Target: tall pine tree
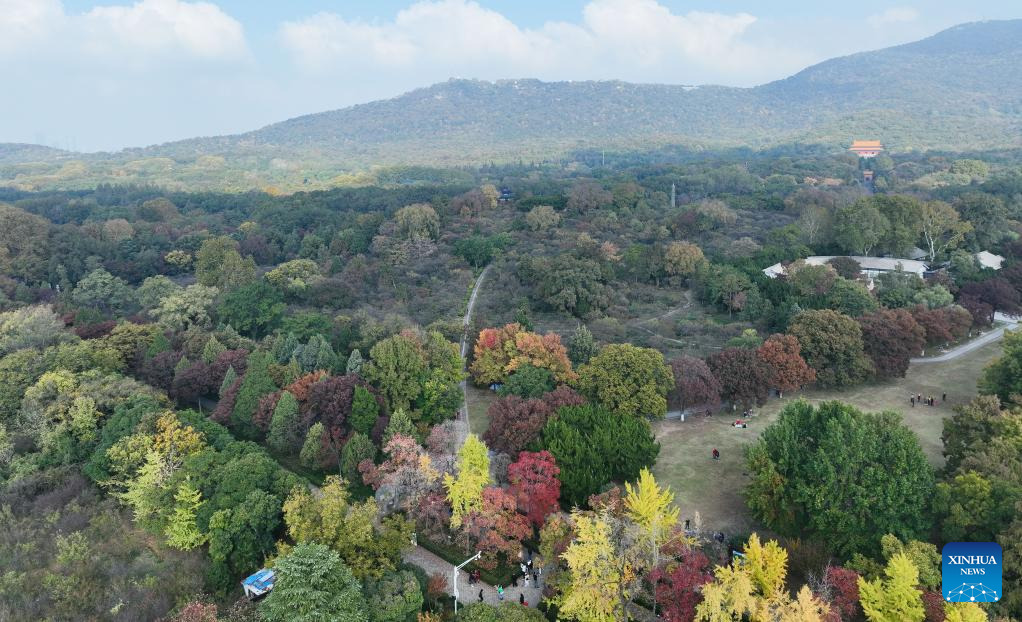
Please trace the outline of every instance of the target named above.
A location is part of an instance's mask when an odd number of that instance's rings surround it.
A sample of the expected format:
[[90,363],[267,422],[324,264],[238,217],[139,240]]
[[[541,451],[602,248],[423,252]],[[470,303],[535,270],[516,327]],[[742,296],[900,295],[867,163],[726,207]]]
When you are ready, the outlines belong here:
[[299,419],[299,406],[296,398],[289,391],[284,391],[281,395],[274,410],[271,420],[267,440],[268,445],[274,450],[283,454],[293,454],[299,447],[302,440]]
[[231,416],[231,426],[240,437],[251,440],[259,437],[260,432],[252,422],[252,416],[258,404],[260,398],[278,389],[269,372],[269,367],[272,362],[272,356],[265,352],[254,352],[247,358],[247,370],[244,376]]

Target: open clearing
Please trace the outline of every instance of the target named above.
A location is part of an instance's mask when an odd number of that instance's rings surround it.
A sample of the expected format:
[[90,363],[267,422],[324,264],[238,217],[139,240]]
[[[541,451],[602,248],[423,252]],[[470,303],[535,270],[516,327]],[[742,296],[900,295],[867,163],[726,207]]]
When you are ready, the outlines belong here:
[[[654,429],[662,447],[654,472],[659,482],[671,485],[684,520],[699,512],[703,529],[733,533],[750,531],[758,526],[749,514],[741,494],[748,477],[744,467],[743,448],[756,440],[760,431],[775,419],[779,411],[790,401],[802,398],[814,403],[829,400],[838,400],[849,403],[865,411],[893,411],[902,414],[905,423],[918,434],[924,451],[934,466],[943,464],[941,436],[943,418],[951,415],[953,406],[968,402],[976,393],[976,383],[984,367],[1001,353],[1000,341],[986,345],[948,362],[911,365],[906,377],[888,383],[863,385],[842,391],[810,391],[787,395],[782,399],[772,398],[751,420],[748,429],[733,428],[734,415],[721,413],[708,418],[691,416],[686,422],[666,421],[654,423]],[[918,394],[937,397],[937,407],[919,406],[911,407],[908,396]],[[710,454],[715,446],[721,453],[720,461],[712,461]],[[947,403],[940,403],[942,392],[948,393]]]

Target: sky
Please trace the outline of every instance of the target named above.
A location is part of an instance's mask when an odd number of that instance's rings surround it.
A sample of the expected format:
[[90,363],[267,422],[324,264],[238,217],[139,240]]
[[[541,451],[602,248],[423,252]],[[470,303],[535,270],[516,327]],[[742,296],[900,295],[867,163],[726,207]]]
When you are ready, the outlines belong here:
[[116,150],[193,137],[243,132],[292,117],[390,97],[451,78],[573,80],[617,79],[634,82],[751,86],[782,78],[827,58],[916,40],[965,21],[1022,18],[1022,5],[1016,0],[902,0],[841,2],[817,0],[375,0],[262,2],[250,0],[0,0],[0,142],[33,143],[80,151]]

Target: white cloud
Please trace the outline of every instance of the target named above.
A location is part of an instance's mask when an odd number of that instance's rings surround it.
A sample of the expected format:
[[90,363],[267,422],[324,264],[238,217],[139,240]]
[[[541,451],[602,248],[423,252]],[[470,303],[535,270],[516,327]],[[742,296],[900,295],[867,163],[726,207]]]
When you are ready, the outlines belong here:
[[891,7],[879,13],[870,16],[866,19],[872,27],[877,28],[897,24],[901,24],[915,21],[920,16],[916,9],[909,7]]
[[548,22],[537,28],[521,28],[502,15],[471,0],[419,0],[385,23],[350,20],[333,13],[323,13],[281,24],[280,39],[297,64],[308,71],[358,76],[370,69],[394,72],[411,72],[425,79],[440,79],[454,75],[481,77],[536,77],[548,79],[622,78],[676,82],[728,78],[744,82],[779,59],[796,67],[805,58],[776,46],[754,45],[747,40],[748,31],[757,18],[746,13],[730,14],[699,12],[676,14],[654,0],[590,0],[578,22]]
[[200,59],[234,59],[244,57],[246,50],[243,28],[240,23],[213,4],[205,2],[183,2],[179,0],[143,0],[130,6],[119,5],[95,7],[82,17],[83,26],[88,32],[90,45],[100,49],[128,49],[146,53],[164,53],[181,54]]
[[0,0],[0,52],[25,56],[53,56],[83,62],[98,58],[136,66],[153,57],[159,56],[177,59],[214,60],[236,60],[246,56],[247,50],[242,25],[215,5],[207,2],[190,2],[179,0],[141,0],[129,5],[99,5],[82,14],[69,14],[59,0]]
[[13,52],[31,45],[42,38],[63,20],[63,9],[59,0],[0,0],[0,52]]

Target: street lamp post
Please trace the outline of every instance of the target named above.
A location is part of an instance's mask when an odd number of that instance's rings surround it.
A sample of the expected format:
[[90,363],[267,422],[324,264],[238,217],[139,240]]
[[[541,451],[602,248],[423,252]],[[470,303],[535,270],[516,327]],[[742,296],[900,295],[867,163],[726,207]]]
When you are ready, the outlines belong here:
[[456,616],[457,614],[458,599],[460,595],[458,585],[458,571],[463,567],[481,557],[481,552],[477,552],[477,553],[459,565],[452,569],[452,570],[454,605],[454,612]]

